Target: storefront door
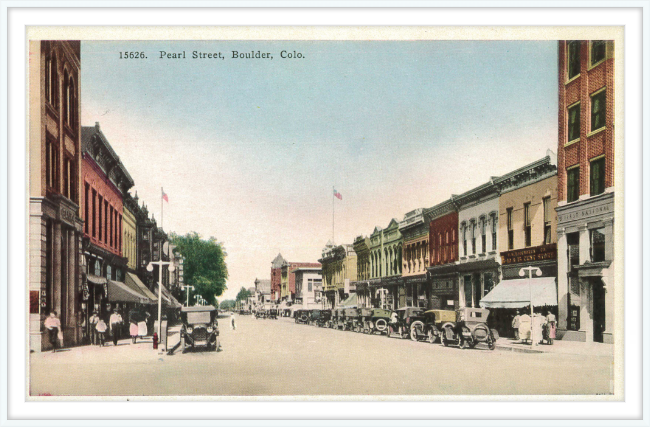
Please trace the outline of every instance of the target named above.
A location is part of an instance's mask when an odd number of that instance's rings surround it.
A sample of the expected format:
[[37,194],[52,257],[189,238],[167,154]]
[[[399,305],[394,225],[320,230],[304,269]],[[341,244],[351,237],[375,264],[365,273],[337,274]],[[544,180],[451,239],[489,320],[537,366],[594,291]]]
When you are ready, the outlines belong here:
[[605,330],[605,292],[602,280],[598,278],[592,280],[593,292],[593,331],[594,335],[593,338],[594,342],[603,342],[603,333]]

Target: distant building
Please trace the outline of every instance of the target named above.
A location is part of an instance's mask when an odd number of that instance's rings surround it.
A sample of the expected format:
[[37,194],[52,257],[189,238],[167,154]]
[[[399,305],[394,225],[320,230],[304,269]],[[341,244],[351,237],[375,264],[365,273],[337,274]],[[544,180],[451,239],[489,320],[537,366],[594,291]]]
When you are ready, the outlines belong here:
[[358,303],[359,307],[363,307],[367,308],[372,307],[372,301],[370,287],[370,280],[371,276],[370,271],[370,238],[359,235],[354,241],[353,248],[357,256],[357,281],[353,285],[356,290]]
[[271,292],[270,296],[272,301],[276,303],[280,301],[281,288],[281,284],[282,266],[286,262],[280,253],[279,253],[272,262],[271,269]]
[[431,290],[429,308],[436,309],[456,309],[460,307],[459,283],[459,276],[457,264],[458,258],[458,231],[459,227],[457,207],[453,197],[426,210],[427,215],[431,219],[429,227],[429,265],[427,269],[430,276]]
[[321,269],[320,267],[301,267],[294,270],[296,291],[295,295],[295,304],[300,305],[305,308],[323,308],[322,280]]
[[601,40],[574,40],[558,42],[559,59],[558,162],[558,294],[559,300],[558,335],[561,339],[613,343],[614,319],[614,191],[615,165],[614,42]]
[[369,237],[370,265],[371,274],[370,284],[373,307],[381,307],[395,310],[405,303],[406,297],[402,277],[402,238],[397,220],[393,218],[385,229],[377,226]]
[[348,297],[351,293],[356,292],[356,288],[353,287],[357,280],[357,257],[352,245],[348,244],[340,245],[335,245],[333,242],[329,241],[323,250],[319,265],[322,265],[323,289],[325,299],[324,308],[334,308],[343,300]]
[[402,277],[404,281],[404,286],[406,290],[406,298],[405,305],[427,308],[430,293],[427,269],[429,258],[429,226],[430,220],[426,209],[418,208],[405,214],[404,219],[399,223],[399,227],[403,240],[402,271]]
[[271,281],[264,279],[258,279],[256,278],[254,283],[255,285],[255,290],[256,300],[258,304],[263,304],[267,302],[270,302],[271,298]]
[[295,262],[289,262],[285,261],[281,268],[281,284],[280,301],[284,303],[291,303],[295,302],[296,291],[295,284],[295,270],[299,268],[310,267],[321,268],[321,263]]

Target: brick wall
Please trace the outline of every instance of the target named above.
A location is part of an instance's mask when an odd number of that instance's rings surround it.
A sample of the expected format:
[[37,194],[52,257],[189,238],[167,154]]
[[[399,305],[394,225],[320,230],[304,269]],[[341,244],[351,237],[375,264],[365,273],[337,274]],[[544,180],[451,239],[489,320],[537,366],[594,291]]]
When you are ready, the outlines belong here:
[[[589,41],[582,41],[580,49],[581,62],[579,76],[567,83],[567,41],[559,41],[558,47],[559,53],[558,94],[559,98],[558,121],[558,201],[566,201],[566,169],[576,165],[580,165],[580,195],[588,195],[590,191],[590,160],[601,155],[605,155],[605,188],[614,186],[614,111],[615,107],[614,98],[614,71],[613,42],[608,42],[606,60],[590,69],[589,54],[590,45]],[[591,94],[606,86],[606,126],[604,130],[590,136],[591,118]],[[565,147],[567,140],[567,106],[580,101],[580,141]]]
[[458,260],[458,212],[453,212],[431,221],[430,226],[429,236],[430,266],[452,263]]

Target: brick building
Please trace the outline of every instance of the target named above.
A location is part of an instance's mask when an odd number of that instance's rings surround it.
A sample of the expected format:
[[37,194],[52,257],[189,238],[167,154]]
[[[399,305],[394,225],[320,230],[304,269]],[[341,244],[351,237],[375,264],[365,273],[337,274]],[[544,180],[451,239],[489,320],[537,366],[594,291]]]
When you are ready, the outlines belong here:
[[271,271],[271,277],[270,300],[276,303],[280,301],[281,288],[282,270],[282,265],[286,262],[280,253],[279,253],[272,262]]
[[452,198],[426,210],[431,220],[429,227],[429,264],[427,268],[431,285],[430,292],[429,308],[436,309],[454,309],[459,307],[458,269],[456,263],[458,259],[458,228],[459,228],[457,207]]
[[399,227],[403,240],[402,273],[406,294],[405,305],[409,306],[426,307],[430,296],[427,269],[429,261],[429,230],[430,220],[426,209],[419,208],[405,214],[404,219],[399,223]]
[[614,143],[614,42],[598,40],[586,41],[558,41],[559,73],[558,78],[559,100],[558,123],[558,298],[558,336],[564,339],[586,341],[613,342],[614,294]]
[[50,311],[56,311],[61,321],[64,346],[79,344],[82,332],[80,326],[82,261],[80,253],[83,224],[80,211],[81,133],[79,124],[80,110],[79,103],[80,41],[32,41],[29,45],[29,181],[29,294],[30,301],[29,322],[30,351],[39,351],[52,349],[42,323]]

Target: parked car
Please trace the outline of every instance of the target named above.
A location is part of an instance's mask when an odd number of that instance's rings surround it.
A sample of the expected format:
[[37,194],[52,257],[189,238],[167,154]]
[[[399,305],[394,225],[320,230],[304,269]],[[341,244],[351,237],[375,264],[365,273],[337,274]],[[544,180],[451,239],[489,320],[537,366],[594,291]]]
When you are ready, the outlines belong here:
[[401,307],[395,311],[398,315],[397,325],[396,326],[389,324],[388,329],[387,336],[391,338],[391,334],[398,333],[401,339],[411,337],[412,340],[417,340],[417,333],[415,330],[418,328],[424,330],[424,324],[423,309],[416,307]]
[[271,319],[276,319],[278,318],[279,310],[276,308],[273,308],[269,309],[267,317]]
[[320,316],[316,321],[316,325],[320,327],[325,327],[329,326],[329,323],[331,319],[331,314],[332,310],[330,309],[323,309],[325,310],[320,310]]
[[305,309],[300,309],[296,311],[295,320],[295,322],[298,323],[306,324],[308,323],[310,319],[310,315],[309,310]]
[[190,307],[181,307],[181,320],[182,324],[180,334],[180,343],[181,351],[184,352],[189,348],[194,349],[204,349],[216,351],[219,346],[218,312],[216,308],[212,306],[194,306]]
[[316,325],[321,316],[322,310],[318,309],[311,309],[309,313],[309,318],[308,323],[311,325]]
[[489,309],[465,307],[456,311],[456,322],[446,322],[442,327],[441,341],[444,346],[457,345],[461,348],[473,348],[479,343],[486,343],[491,351],[496,348],[496,341],[498,338],[498,332],[494,329],[490,329],[487,324],[487,320],[489,313]]
[[423,314],[422,325],[420,325],[419,320],[415,322],[415,327],[412,327],[411,332],[416,334],[418,340],[424,340],[424,339],[433,344],[441,337],[441,333],[442,325],[448,322],[456,322],[456,310],[449,310],[433,309],[424,312]]
[[369,317],[364,315],[368,312],[364,312],[360,314],[363,319],[369,318],[365,322],[365,328],[369,334],[373,334],[378,331],[381,334],[388,331],[388,326],[392,314],[391,310],[380,308],[372,308]]

